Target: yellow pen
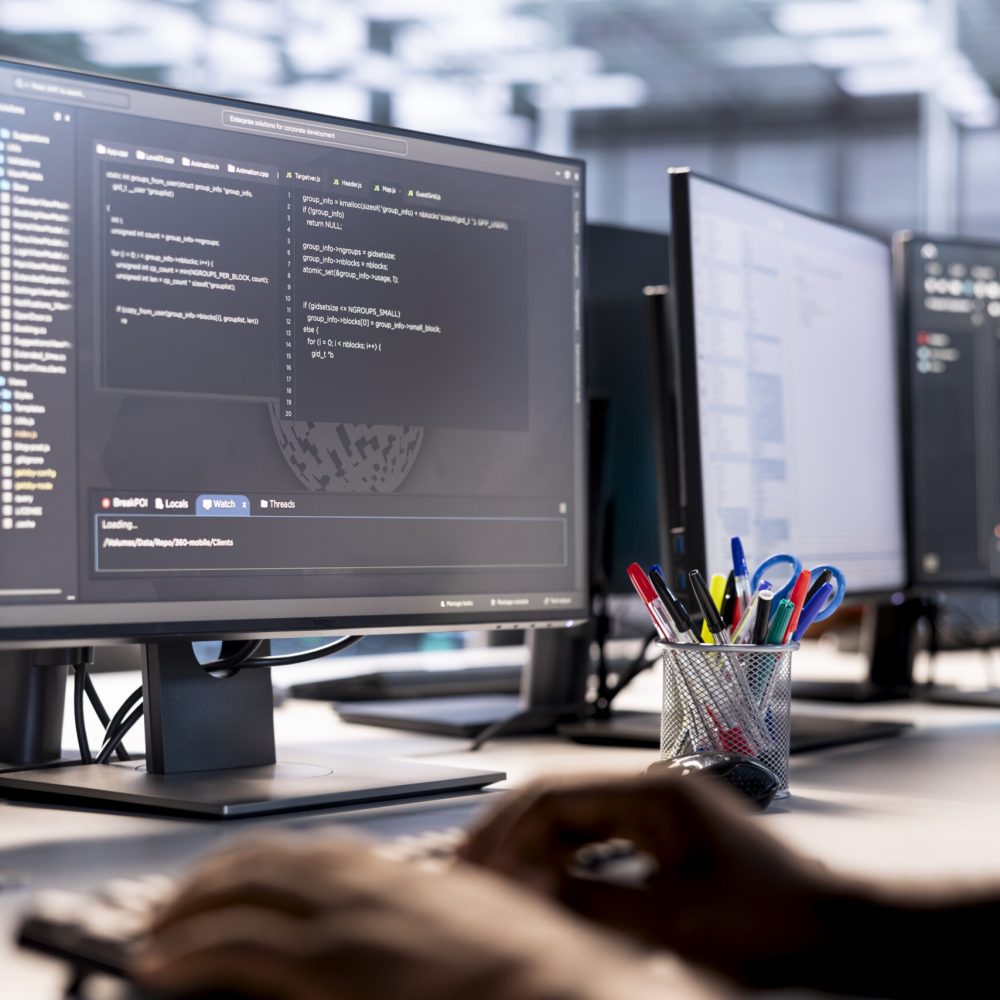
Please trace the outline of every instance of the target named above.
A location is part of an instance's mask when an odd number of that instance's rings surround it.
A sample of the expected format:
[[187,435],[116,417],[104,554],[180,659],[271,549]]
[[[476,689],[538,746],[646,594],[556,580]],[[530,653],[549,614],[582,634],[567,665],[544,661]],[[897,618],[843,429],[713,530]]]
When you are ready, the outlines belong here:
[[[713,602],[716,608],[721,612],[726,582],[726,577],[720,574],[712,574],[710,582],[709,591]],[[701,633],[701,638],[704,643],[711,644],[714,640],[706,622],[703,622]]]

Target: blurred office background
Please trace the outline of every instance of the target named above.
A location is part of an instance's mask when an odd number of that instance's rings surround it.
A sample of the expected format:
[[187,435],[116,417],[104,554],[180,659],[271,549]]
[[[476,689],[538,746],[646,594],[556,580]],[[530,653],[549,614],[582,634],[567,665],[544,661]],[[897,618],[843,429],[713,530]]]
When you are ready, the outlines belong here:
[[0,50],[3,54],[472,139],[584,156],[590,164],[589,215],[592,220],[665,230],[669,225],[664,169],[683,164],[807,208],[881,230],[914,227],[1000,237],[1000,199],[994,194],[1000,167],[1000,4],[988,0],[360,0],[0,0]]

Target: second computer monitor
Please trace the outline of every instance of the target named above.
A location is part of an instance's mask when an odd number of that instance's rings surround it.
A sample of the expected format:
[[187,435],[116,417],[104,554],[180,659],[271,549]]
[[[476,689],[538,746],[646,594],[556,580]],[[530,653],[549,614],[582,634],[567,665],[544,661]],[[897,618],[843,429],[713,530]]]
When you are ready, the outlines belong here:
[[678,391],[683,429],[681,511],[673,515],[677,568],[726,572],[731,565],[730,538],[739,534],[752,562],[778,552],[793,552],[808,567],[827,562],[841,567],[853,594],[886,592],[905,584],[905,569],[897,364],[889,246],[879,239],[682,171],[672,171],[672,284],[679,363]]
[[588,396],[590,401],[592,501],[591,522],[591,568],[596,584],[614,594],[635,597],[626,570],[631,562],[653,563],[661,558],[658,516],[655,447],[653,442],[648,307],[643,291],[646,286],[663,284],[667,281],[669,241],[665,234],[609,225],[589,224],[586,230],[587,249],[585,310]]
[[1000,245],[957,240],[937,240],[906,233],[896,239],[896,257],[900,282],[905,381],[911,578],[918,584],[995,584],[1000,578],[1000,455],[997,444],[1000,421]]

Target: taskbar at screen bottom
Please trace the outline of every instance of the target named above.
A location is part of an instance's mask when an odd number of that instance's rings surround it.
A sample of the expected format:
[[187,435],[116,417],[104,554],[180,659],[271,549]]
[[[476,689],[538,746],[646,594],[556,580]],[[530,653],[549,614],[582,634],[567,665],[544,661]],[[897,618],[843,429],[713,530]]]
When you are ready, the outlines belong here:
[[587,617],[587,602],[584,593],[565,592],[540,594],[432,596],[217,602],[175,602],[104,605],[65,604],[3,606],[4,595],[0,593],[0,646],[86,644],[119,639],[165,639],[174,636],[202,638],[426,631],[468,628],[529,627],[533,625],[570,626]]

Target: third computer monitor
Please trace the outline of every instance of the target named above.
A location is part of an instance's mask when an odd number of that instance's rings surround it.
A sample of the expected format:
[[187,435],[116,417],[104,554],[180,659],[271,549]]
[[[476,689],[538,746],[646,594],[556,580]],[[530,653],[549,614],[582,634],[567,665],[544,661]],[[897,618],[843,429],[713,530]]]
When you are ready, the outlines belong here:
[[906,233],[896,239],[896,253],[900,279],[908,443],[907,456],[911,577],[920,585],[968,584],[995,585],[1000,578],[1000,457],[997,447],[1000,399],[1000,245],[957,240],[939,240]]
[[679,361],[678,391],[683,429],[681,484],[683,507],[674,517],[675,568],[725,572],[731,567],[730,538],[741,535],[751,566],[774,552],[792,552],[808,567],[829,563],[842,568],[851,594],[880,594],[905,585],[905,564],[897,361],[889,245],[875,237],[682,171],[672,171],[672,280]]

